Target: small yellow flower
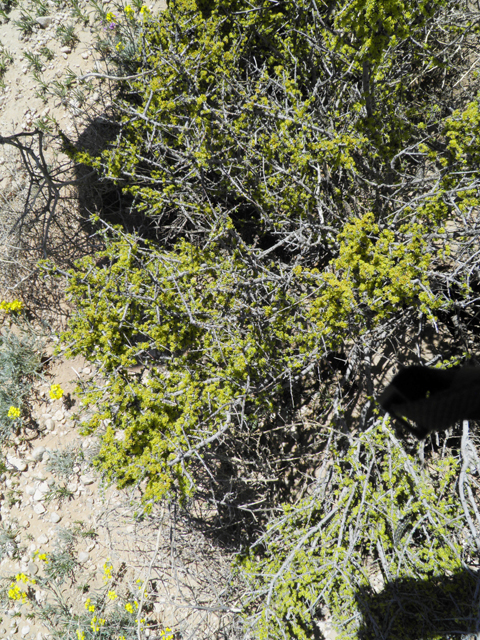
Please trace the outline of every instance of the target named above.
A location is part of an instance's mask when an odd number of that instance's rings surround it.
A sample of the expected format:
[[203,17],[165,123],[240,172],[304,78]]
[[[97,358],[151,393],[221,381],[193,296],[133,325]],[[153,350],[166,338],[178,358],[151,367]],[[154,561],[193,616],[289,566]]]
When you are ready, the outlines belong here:
[[128,18],[133,19],[134,15],[134,11],[132,7],[130,5],[126,5],[124,9],[124,12],[127,17]]
[[107,595],[109,599],[113,601],[114,600],[118,597],[115,591],[108,591],[108,593]]
[[15,312],[13,313],[18,313],[23,310],[24,306],[23,302],[19,300],[15,300],[11,302],[2,301],[0,304],[0,309],[4,310],[6,314],[10,313]]
[[150,10],[149,9],[146,5],[142,5],[141,10],[140,8],[140,13],[144,18],[148,16],[150,14]]
[[132,604],[128,602],[125,604],[125,608],[127,612],[132,613],[134,612],[134,609]]
[[8,414],[7,414],[9,418],[15,419],[20,417],[20,414],[21,412],[19,408],[12,406],[9,409]]
[[29,584],[27,583],[35,584],[36,580],[29,578],[25,573],[20,573],[15,576],[15,581],[11,583],[10,587],[8,591],[8,596],[10,599],[19,601],[23,603],[27,600],[27,593],[20,587],[19,583]]
[[26,592],[22,591],[18,585],[13,584],[8,591],[8,597],[12,600],[17,600],[23,602],[25,602],[27,596]]
[[76,632],[77,636],[77,639],[80,640],[85,640],[85,635],[83,631],[79,629],[78,628]]
[[97,620],[96,616],[95,616],[91,619],[90,624],[91,628],[94,633],[98,632],[100,630],[100,626],[95,624]]
[[112,579],[113,566],[110,560],[108,560],[103,564],[103,569],[104,573],[103,580],[105,583]]
[[64,392],[62,388],[57,384],[56,384],[51,385],[51,386],[49,394],[51,399],[54,400],[59,399],[63,396]]

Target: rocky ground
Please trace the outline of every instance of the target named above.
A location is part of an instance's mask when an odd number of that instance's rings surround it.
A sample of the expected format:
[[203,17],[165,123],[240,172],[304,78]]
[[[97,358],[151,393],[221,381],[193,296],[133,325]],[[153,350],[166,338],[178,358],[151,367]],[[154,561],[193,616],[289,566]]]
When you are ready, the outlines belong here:
[[[47,575],[49,567],[44,558],[64,558],[68,565],[59,564],[51,582],[70,615],[71,623],[65,623],[63,638],[82,637],[73,621],[74,614],[85,615],[85,602],[110,584],[104,573],[110,571],[119,594],[134,594],[146,617],[144,637],[209,637],[232,617],[225,608],[229,571],[229,561],[208,540],[185,524],[167,507],[160,507],[148,516],[139,515],[139,494],[102,485],[90,462],[98,447],[97,439],[79,436],[82,414],[73,392],[78,381],[97,374],[87,362],[54,358],[35,382],[29,408],[35,429],[20,433],[4,452],[6,469],[0,476],[0,605],[0,640],[52,638],[53,608],[45,622],[38,613],[58,601],[52,590],[40,585],[39,577]],[[0,33],[0,70],[3,74],[0,91],[0,135],[5,137],[34,130],[38,124],[59,126],[67,135],[78,129],[81,107],[100,103],[103,97],[93,88],[81,106],[74,90],[65,92],[62,80],[70,70],[79,75],[103,70],[95,57],[95,14],[88,4],[70,6],[49,0],[20,4],[8,10],[5,4]],[[4,145],[0,150],[0,221],[4,244],[9,243],[9,226],[21,210],[27,179],[20,157]],[[23,264],[15,279],[4,272],[2,299],[13,299],[20,280],[24,291],[34,270],[31,264]],[[6,596],[16,583],[27,595],[24,601]],[[64,389],[64,397],[53,401],[48,394],[53,383]],[[45,351],[51,355],[55,334],[46,336]],[[32,32],[28,34],[23,26],[29,15]],[[65,30],[71,26],[70,39],[66,42]],[[5,271],[12,260],[3,259]],[[15,580],[20,573],[25,579]]]

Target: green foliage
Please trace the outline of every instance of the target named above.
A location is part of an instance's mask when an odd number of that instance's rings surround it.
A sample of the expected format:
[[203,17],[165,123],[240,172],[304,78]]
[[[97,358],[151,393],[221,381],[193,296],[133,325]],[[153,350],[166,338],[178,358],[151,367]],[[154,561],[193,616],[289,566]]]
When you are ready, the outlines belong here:
[[[115,241],[104,236],[107,248],[99,255],[109,266],[96,267],[91,257],[84,260],[70,273],[68,293],[76,303],[76,311],[63,338],[69,356],[81,354],[94,363],[106,374],[105,384],[88,383],[81,388],[84,404],[101,407],[84,426],[87,433],[97,430],[103,420],[108,422],[97,464],[122,486],[148,479],[145,500],[158,499],[171,489],[175,479],[181,495],[194,489],[188,470],[189,459],[198,455],[232,423],[250,430],[276,412],[275,398],[282,394],[282,384],[306,370],[314,359],[344,343],[353,330],[362,334],[368,327],[359,309],[365,304],[375,313],[374,325],[393,313],[399,303],[419,305],[428,313],[441,303],[424,293],[430,259],[417,227],[401,231],[408,236],[408,245],[396,243],[393,232],[379,232],[371,214],[346,227],[340,235],[340,255],[323,274],[316,269],[294,268],[283,285],[272,263],[270,272],[259,278],[249,265],[249,250],[241,244],[231,253],[223,249],[234,226],[228,221],[205,250],[181,240],[170,252],[119,234]],[[144,365],[145,375],[131,375],[128,370],[136,365]]]
[[79,464],[84,460],[83,450],[76,446],[71,446],[63,449],[53,450],[49,453],[49,459],[46,464],[46,469],[55,475],[63,478],[67,480],[75,473],[74,467]]
[[6,584],[0,591],[0,599],[5,606],[11,606],[14,601],[18,610],[23,607],[26,618],[39,620],[45,624],[53,639],[80,640],[109,640],[116,637],[122,640],[136,640],[138,631],[149,628],[151,633],[156,631],[163,640],[174,640],[174,634],[171,629],[162,627],[156,622],[148,618],[145,609],[152,610],[151,601],[154,596],[139,578],[133,588],[121,588],[118,584],[121,572],[115,572],[111,563],[107,561],[104,565],[103,586],[91,591],[81,602],[71,602],[62,586],[68,576],[75,582],[78,565],[73,556],[73,539],[63,537],[63,547],[50,553],[35,552],[33,556],[40,565],[40,570],[34,579],[22,573],[1,580]]
[[[363,623],[377,632],[388,629],[389,638],[422,637],[443,638],[471,608],[466,603],[456,611],[456,620],[449,620],[448,596],[443,596],[435,588],[435,581],[458,573],[462,568],[462,544],[464,517],[455,489],[458,461],[451,456],[436,460],[423,470],[380,422],[356,441],[342,457],[338,451],[312,495],[293,505],[286,505],[282,513],[271,521],[266,532],[240,563],[240,569],[251,585],[245,607],[258,639],[292,638],[310,640],[325,604],[329,609],[341,638],[354,638]],[[463,602],[465,585],[460,580],[457,593],[447,588],[457,603]],[[402,591],[401,583],[409,583],[409,589]]]
[[21,550],[16,539],[20,531],[18,524],[18,522],[13,521],[8,523],[3,523],[0,527],[0,561],[7,557],[13,558],[17,558],[20,556]]
[[[104,236],[103,267],[88,258],[69,273],[69,294],[76,309],[63,340],[71,354],[80,354],[97,363],[106,377],[104,386],[87,385],[81,392],[85,403],[97,407],[85,431],[102,433],[103,443],[97,462],[109,477],[122,485],[147,481],[146,500],[157,499],[174,489],[185,495],[196,486],[190,466],[227,437],[259,433],[267,424],[295,414],[292,388],[334,351],[353,348],[353,337],[371,344],[371,334],[410,316],[407,322],[436,322],[452,305],[436,279],[436,269],[443,269],[449,251],[444,226],[450,212],[445,202],[459,181],[448,185],[446,176],[412,205],[412,192],[426,127],[433,127],[430,101],[438,89],[435,80],[446,67],[434,64],[436,21],[444,3],[365,3],[324,7],[306,0],[275,9],[261,1],[254,12],[244,2],[198,4],[181,0],[159,16],[139,7],[119,8],[98,16],[108,25],[106,51],[122,73],[136,76],[121,86],[116,117],[122,126],[113,144],[100,153],[70,148],[71,155],[120,185],[133,202],[131,209],[151,231],[152,242],[110,229]],[[319,420],[342,420],[344,410],[335,399],[343,393],[322,379]],[[368,109],[358,87],[363,81],[373,101]],[[456,119],[437,125],[434,132],[444,136]],[[143,374],[128,373],[136,365],[143,367]],[[360,375],[360,358],[355,359],[355,375]],[[329,87],[320,99],[317,86]]]
[[41,346],[36,336],[29,331],[26,325],[22,328],[21,320],[19,330],[14,330],[4,327],[0,336],[0,442],[7,440],[14,429],[21,425],[22,421],[21,415],[25,401],[30,396],[34,379],[39,372],[41,361]]

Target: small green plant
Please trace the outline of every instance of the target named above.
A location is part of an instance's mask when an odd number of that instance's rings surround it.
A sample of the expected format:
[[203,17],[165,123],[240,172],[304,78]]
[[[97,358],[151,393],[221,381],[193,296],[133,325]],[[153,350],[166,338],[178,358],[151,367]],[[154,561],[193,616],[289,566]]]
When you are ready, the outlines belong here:
[[16,0],[3,0],[0,4],[0,15],[4,20],[5,22],[9,22],[10,18],[9,14],[12,9],[13,8],[18,6],[18,1]]
[[47,15],[48,11],[48,7],[47,3],[43,0],[31,0],[33,5],[35,9],[35,12],[37,16],[43,16]]
[[62,46],[74,47],[79,40],[79,39],[75,32],[75,25],[64,25],[62,24],[57,27],[56,34],[59,38]]
[[26,51],[24,54],[24,58],[27,60],[29,68],[38,73],[42,72],[43,64],[41,58],[39,54],[35,54],[31,52]]
[[47,578],[56,584],[63,584],[67,577],[73,578],[75,569],[79,565],[73,554],[72,548],[68,546],[66,547],[60,547],[55,551],[48,554],[48,562],[45,563],[45,573]]
[[20,532],[20,528],[16,522],[2,523],[0,525],[0,561],[7,557],[14,559],[19,558],[20,552],[19,545],[17,541],[17,537]]
[[59,502],[63,500],[71,500],[75,496],[74,492],[68,489],[66,485],[55,485],[50,486],[50,489],[45,496],[45,502],[51,502],[55,500]]
[[13,55],[2,46],[0,46],[0,80],[2,79],[7,70],[9,66],[13,61]]
[[80,447],[70,446],[69,448],[54,450],[50,452],[50,457],[46,465],[47,470],[54,474],[67,480],[75,473],[74,468],[77,465],[82,463],[84,459],[83,451]]
[[85,8],[80,5],[79,0],[69,0],[69,4],[71,5],[74,16],[79,21],[86,27],[89,23],[89,16],[85,13]]
[[74,526],[72,530],[74,534],[83,538],[94,539],[98,537],[97,532],[93,529],[87,529],[83,521],[74,521]]
[[40,72],[34,71],[33,70],[32,74],[37,84],[37,93],[38,97],[45,101],[46,96],[49,92],[50,84],[44,80]]
[[22,12],[19,19],[14,21],[15,26],[20,30],[23,36],[28,36],[32,34],[34,30],[36,23],[35,18],[30,15],[30,14]]
[[6,495],[7,503],[10,508],[11,508],[19,504],[21,504],[22,497],[22,493],[19,489],[13,488],[11,488],[7,490]]
[[44,57],[46,61],[51,61],[54,57],[54,51],[47,46],[42,46],[40,49],[40,55]]
[[17,325],[16,330],[6,328],[0,336],[0,442],[6,440],[10,434],[21,426],[25,400],[29,397],[33,383],[39,372],[41,361],[41,346],[36,336],[30,331],[22,313],[23,305],[22,301],[4,302],[0,302],[0,309]]

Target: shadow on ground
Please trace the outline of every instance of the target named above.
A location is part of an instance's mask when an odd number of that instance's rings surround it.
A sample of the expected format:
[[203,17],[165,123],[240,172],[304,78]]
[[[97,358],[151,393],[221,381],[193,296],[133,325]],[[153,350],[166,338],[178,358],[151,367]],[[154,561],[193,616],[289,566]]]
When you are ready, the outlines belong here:
[[436,576],[426,580],[407,578],[393,580],[378,594],[366,589],[359,590],[356,595],[358,609],[361,613],[363,621],[357,636],[358,640],[421,640],[459,638],[477,638],[480,630],[480,573],[473,571],[463,570],[451,576]]

